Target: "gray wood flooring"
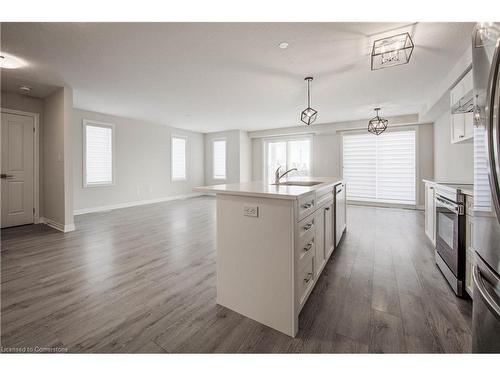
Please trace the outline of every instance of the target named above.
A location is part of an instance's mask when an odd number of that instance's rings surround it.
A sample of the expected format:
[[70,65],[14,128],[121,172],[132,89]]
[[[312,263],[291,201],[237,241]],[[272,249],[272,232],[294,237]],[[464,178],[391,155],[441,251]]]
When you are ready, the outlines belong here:
[[206,352],[292,352],[305,353],[414,352],[418,353],[469,352],[471,343],[471,302],[457,299],[434,264],[432,249],[424,234],[422,212],[417,211],[349,206],[347,235],[328,263],[300,317],[300,330],[297,338],[292,338],[215,304],[215,200],[210,196],[78,216],[75,232],[63,234],[40,224],[1,230],[1,346],[6,347],[65,347],[71,352]]

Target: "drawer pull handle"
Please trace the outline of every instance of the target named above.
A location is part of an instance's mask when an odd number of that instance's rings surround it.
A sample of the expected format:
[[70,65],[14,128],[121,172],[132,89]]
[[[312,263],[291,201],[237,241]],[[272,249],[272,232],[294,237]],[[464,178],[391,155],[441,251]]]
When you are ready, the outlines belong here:
[[302,206],[304,209],[307,209],[313,206],[313,203],[307,203]]
[[311,242],[310,242],[305,246],[307,247],[304,247],[305,252],[308,252],[312,247],[313,243]]
[[304,228],[305,230],[309,230],[313,225],[312,223],[309,223],[305,225]]
[[312,273],[308,273],[306,277],[305,279],[304,277],[304,281],[306,285],[307,284],[311,281],[312,277]]
[[330,207],[326,207],[325,210],[325,211],[329,211],[330,209]]

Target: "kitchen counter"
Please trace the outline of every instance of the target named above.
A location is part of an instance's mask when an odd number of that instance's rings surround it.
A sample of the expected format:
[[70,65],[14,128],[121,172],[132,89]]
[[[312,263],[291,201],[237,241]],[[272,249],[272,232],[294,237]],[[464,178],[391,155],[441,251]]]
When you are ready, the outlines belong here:
[[292,177],[288,179],[282,179],[280,183],[293,181],[306,182],[319,182],[321,183],[313,186],[281,185],[276,185],[272,183],[260,181],[245,182],[239,183],[224,184],[194,188],[194,191],[208,193],[235,195],[284,199],[297,199],[309,193],[317,191],[327,187],[341,183],[344,179],[335,177]]
[[217,248],[216,255],[217,277],[217,303],[288,335],[295,336],[299,330],[298,317],[325,266],[346,231],[346,185],[340,177],[291,177],[280,182],[319,182],[313,186],[279,185],[261,181],[255,182],[224,184],[194,188],[196,192],[216,193],[217,221]]
[[423,179],[422,181],[427,184],[434,185],[440,185],[441,187],[448,188],[456,190],[458,190],[462,193],[468,196],[473,197],[474,193],[473,188],[473,184],[455,183],[446,182],[431,180]]

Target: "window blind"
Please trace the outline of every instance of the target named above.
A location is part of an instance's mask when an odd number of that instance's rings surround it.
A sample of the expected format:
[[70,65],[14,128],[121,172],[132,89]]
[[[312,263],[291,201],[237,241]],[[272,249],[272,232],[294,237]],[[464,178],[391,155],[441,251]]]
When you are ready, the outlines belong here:
[[343,175],[349,187],[347,191],[347,198],[351,200],[366,201],[386,203],[415,204],[416,190],[416,167],[415,144],[415,130],[409,131],[396,131],[386,132],[378,136],[371,134],[343,134]]
[[226,179],[226,140],[213,140],[213,175],[214,179]]
[[486,135],[486,129],[483,127],[475,127],[474,130],[474,202],[474,210],[490,212],[492,208],[491,203],[491,195],[489,183],[489,177]]
[[172,179],[175,180],[186,180],[186,139],[179,137],[172,137],[171,147],[172,147],[171,157]]
[[85,124],[85,142],[86,146],[85,151],[85,158],[86,166],[85,181],[86,185],[104,185],[113,183],[113,126],[103,126],[96,124]]

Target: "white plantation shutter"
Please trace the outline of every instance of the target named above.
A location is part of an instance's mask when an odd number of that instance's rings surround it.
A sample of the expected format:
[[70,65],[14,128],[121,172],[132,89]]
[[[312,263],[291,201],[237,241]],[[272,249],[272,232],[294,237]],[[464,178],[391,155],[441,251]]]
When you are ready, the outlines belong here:
[[226,140],[213,140],[213,179],[226,179]]
[[172,147],[171,156],[172,180],[186,180],[186,139],[181,137],[172,137],[171,147]]
[[349,187],[347,191],[347,199],[355,200],[388,203],[415,204],[416,190],[416,162],[415,149],[416,135],[415,130],[409,131],[396,131],[386,132],[378,136],[371,134],[344,134],[343,139],[343,174]]
[[85,185],[104,185],[113,184],[113,133],[114,129],[113,125],[105,125],[84,121],[85,149]]
[[482,127],[475,127],[474,130],[474,210],[487,212],[491,211],[491,195],[489,183],[489,178],[486,137],[486,129]]

